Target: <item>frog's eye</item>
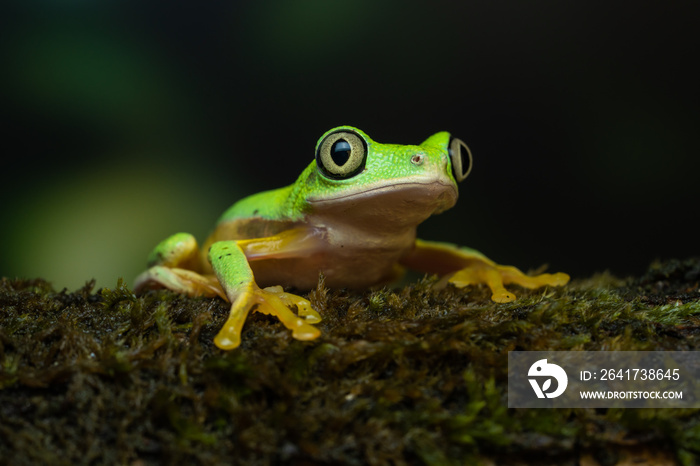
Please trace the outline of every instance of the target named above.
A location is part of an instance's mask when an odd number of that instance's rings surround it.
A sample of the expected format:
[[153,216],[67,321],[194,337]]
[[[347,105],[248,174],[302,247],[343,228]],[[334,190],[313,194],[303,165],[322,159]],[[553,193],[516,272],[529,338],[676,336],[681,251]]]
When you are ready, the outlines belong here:
[[454,177],[457,182],[463,181],[470,173],[472,166],[472,155],[467,145],[462,140],[453,137],[450,140],[448,148],[450,158]]
[[316,155],[316,159],[317,165],[322,173],[329,178],[336,179],[344,179],[352,177],[359,173],[365,166],[367,152],[365,140],[357,134],[344,129],[330,134],[325,137],[319,145]]

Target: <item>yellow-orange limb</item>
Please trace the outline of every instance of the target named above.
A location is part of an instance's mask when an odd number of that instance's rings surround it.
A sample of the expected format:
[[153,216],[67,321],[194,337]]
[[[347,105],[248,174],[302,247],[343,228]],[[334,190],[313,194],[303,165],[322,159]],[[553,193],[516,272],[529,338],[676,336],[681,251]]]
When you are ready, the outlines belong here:
[[236,242],[243,252],[248,260],[267,259],[279,259],[291,257],[302,257],[311,253],[318,249],[320,242],[318,236],[319,233],[312,229],[301,227],[283,231],[275,235],[266,237],[240,240],[236,240]]
[[484,284],[488,286],[492,293],[491,299],[496,302],[510,302],[517,298],[514,294],[505,289],[505,284],[515,284],[531,289],[546,286],[561,286],[569,282],[569,276],[563,273],[543,274],[532,276],[527,275],[515,267],[498,265],[477,251],[447,243],[417,240],[414,250],[401,260],[402,264],[415,270],[449,276],[448,281],[458,287],[463,287],[469,285]]
[[164,266],[153,266],[137,277],[134,287],[135,292],[139,293],[148,289],[164,287],[174,291],[192,296],[203,296],[210,297],[219,296],[227,301],[228,299],[216,277],[212,275],[202,275],[189,270]]

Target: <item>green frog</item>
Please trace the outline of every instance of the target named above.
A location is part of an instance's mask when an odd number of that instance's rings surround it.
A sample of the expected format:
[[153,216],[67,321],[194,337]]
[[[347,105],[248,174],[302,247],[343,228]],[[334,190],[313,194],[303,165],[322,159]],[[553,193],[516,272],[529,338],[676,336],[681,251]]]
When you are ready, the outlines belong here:
[[151,288],[166,288],[193,296],[219,296],[231,303],[230,315],[214,341],[219,348],[229,350],[240,346],[242,326],[251,310],[276,316],[300,340],[313,340],[321,334],[315,325],[322,318],[303,297],[284,291],[283,286],[302,290],[316,287],[321,272],[328,287],[360,289],[389,283],[400,277],[406,268],[441,276],[457,287],[484,284],[491,290],[491,300],[501,303],[517,299],[504,285],[515,284],[527,288],[565,285],[570,278],[563,273],[530,276],[511,266],[498,265],[476,250],[451,244],[417,239],[416,228],[423,221],[454,206],[458,196],[458,186],[471,172],[472,154],[465,143],[447,132],[435,133],[419,145],[384,144],[373,141],[365,132],[350,126],[340,126],[323,133],[316,146],[315,158],[292,185],[252,195],[237,202],[221,216],[214,231],[200,249],[192,234],[177,233],[158,244],[149,257],[147,270],[136,278],[135,291],[139,293]]

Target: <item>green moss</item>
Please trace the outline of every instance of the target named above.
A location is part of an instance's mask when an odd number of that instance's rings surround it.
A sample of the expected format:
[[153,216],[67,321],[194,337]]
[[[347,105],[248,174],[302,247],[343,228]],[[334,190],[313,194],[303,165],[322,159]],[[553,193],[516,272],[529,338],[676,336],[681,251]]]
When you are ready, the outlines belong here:
[[324,317],[319,340],[298,342],[274,318],[253,312],[245,326],[241,348],[231,352],[219,351],[212,340],[227,316],[228,304],[219,299],[190,298],[165,291],[153,291],[139,298],[123,283],[94,293],[92,283],[73,293],[56,292],[43,280],[1,280],[0,285],[0,458],[14,458],[14,464],[135,463],[195,463],[461,464],[479,462],[574,463],[587,454],[602,464],[614,464],[628,447],[666,452],[683,464],[691,464],[700,452],[700,415],[697,410],[507,409],[507,351],[515,350],[699,350],[700,341],[700,260],[655,263],[643,277],[621,280],[604,273],[557,290],[516,290],[519,300],[505,304],[492,303],[485,288],[433,290],[434,279],[426,278],[403,288],[360,292],[330,291],[321,285],[307,296]]

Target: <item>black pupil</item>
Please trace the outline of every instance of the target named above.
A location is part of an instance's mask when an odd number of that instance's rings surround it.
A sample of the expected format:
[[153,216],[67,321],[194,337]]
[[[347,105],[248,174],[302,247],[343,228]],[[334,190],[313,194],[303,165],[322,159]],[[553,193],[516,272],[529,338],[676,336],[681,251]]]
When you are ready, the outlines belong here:
[[333,161],[336,165],[340,167],[346,164],[350,157],[351,151],[351,147],[349,143],[343,139],[340,139],[332,145],[330,150]]

